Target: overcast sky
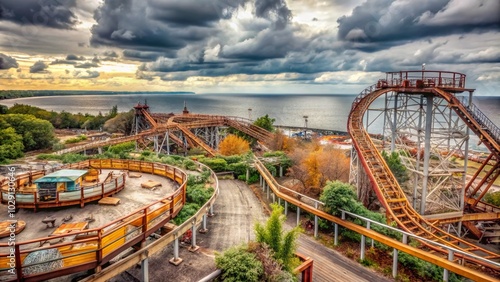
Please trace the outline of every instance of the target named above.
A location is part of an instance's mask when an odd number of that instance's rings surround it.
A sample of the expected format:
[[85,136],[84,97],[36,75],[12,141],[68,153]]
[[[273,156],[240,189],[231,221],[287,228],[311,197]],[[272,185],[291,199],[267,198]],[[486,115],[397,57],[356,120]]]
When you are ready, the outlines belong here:
[[469,87],[477,88],[477,95],[500,95],[500,0],[368,0],[156,0],[0,0],[0,89],[44,89],[166,91],[193,91],[199,93],[312,93],[356,94],[377,81],[386,71],[417,70],[425,63],[427,70],[445,70],[466,73]]

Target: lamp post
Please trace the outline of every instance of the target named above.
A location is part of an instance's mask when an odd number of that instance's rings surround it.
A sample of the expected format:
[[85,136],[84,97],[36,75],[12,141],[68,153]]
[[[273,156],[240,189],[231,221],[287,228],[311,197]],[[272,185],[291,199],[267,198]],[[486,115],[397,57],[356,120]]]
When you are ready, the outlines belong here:
[[308,121],[308,117],[309,116],[305,115],[303,117],[305,121],[304,128],[305,126],[304,134],[304,138],[307,138],[307,133]]
[[425,65],[427,64],[423,63],[422,66],[422,82],[424,79]]
[[252,108],[248,108],[248,119],[251,120],[252,120],[251,116]]

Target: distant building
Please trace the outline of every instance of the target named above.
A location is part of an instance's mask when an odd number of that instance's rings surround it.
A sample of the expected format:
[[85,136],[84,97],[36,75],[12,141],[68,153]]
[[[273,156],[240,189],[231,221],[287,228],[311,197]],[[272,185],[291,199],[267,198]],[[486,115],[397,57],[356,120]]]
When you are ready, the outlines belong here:
[[39,195],[39,199],[42,201],[48,201],[55,200],[57,196],[57,192],[71,191],[75,191],[81,189],[82,184],[83,180],[83,176],[89,171],[85,170],[80,170],[64,169],[44,176],[34,181],[36,184],[36,188]]

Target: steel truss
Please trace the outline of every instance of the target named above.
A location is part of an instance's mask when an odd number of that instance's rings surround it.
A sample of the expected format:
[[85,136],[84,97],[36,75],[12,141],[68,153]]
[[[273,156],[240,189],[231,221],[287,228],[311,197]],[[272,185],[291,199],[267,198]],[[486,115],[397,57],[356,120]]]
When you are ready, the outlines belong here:
[[467,126],[449,106],[446,100],[430,94],[414,94],[390,92],[384,95],[382,108],[370,108],[365,116],[366,127],[371,134],[381,135],[380,148],[388,152],[398,152],[402,163],[410,174],[410,179],[403,187],[407,196],[415,209],[420,211],[421,215],[455,212],[464,212],[464,189],[466,182],[466,162],[460,163],[455,161],[457,156],[467,159],[468,149],[469,131]]

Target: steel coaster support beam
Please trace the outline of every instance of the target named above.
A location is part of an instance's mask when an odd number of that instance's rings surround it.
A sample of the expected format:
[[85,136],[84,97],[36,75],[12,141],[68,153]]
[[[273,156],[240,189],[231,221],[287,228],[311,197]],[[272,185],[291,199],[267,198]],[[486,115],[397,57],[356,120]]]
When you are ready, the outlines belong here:
[[[422,135],[423,130],[422,127],[422,123],[424,108],[424,98],[421,94],[418,112],[417,142],[416,146],[417,150],[416,163],[415,167],[416,171],[420,171],[421,160],[421,152],[420,147],[421,149]],[[413,199],[413,203],[412,203],[414,208],[417,209],[418,189],[418,187],[420,176],[418,173],[414,173],[414,184]]]
[[394,106],[393,110],[394,112],[392,128],[391,137],[391,152],[394,152],[395,150],[396,143],[397,127],[396,129],[397,122],[397,118],[398,98],[399,96],[396,94],[394,102]]
[[421,199],[420,214],[425,214],[427,193],[427,188],[429,177],[429,168],[430,154],[431,138],[433,114],[433,96],[429,94],[426,98],[427,102],[426,115],[425,136],[424,143],[424,161],[423,159],[424,166],[423,170],[424,174],[423,179],[423,183],[421,195]]

